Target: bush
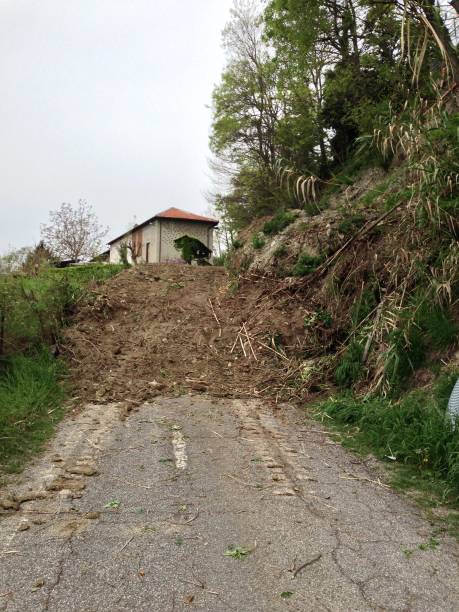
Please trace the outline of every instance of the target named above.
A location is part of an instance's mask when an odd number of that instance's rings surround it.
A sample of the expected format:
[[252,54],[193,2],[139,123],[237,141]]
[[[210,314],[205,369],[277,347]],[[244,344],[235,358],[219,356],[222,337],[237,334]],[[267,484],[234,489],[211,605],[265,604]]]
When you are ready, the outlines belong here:
[[232,248],[236,250],[237,250],[243,247],[244,245],[243,241],[237,239],[232,242]]
[[128,252],[129,248],[127,243],[128,242],[122,241],[118,247],[118,252],[121,264],[125,267],[129,267],[129,263]]
[[361,293],[358,300],[352,308],[351,317],[352,323],[356,326],[368,317],[376,307],[379,300],[374,287],[375,282],[371,282],[369,287],[365,288]]
[[292,271],[292,275],[299,277],[304,276],[311,273],[317,269],[320,264],[324,261],[324,256],[312,256],[307,253],[304,253],[299,256],[299,258]]
[[212,253],[210,249],[199,240],[195,238],[185,235],[173,241],[175,246],[181,253],[182,258],[186,263],[191,264],[194,259],[198,264],[202,264],[208,260]]
[[262,229],[263,233],[267,235],[274,235],[278,233],[287,227],[294,222],[297,217],[296,213],[290,212],[281,212],[276,215],[270,220],[265,223]]
[[266,242],[262,235],[258,233],[253,235],[251,240],[253,248],[257,250],[261,249],[265,246]]
[[441,376],[433,391],[418,390],[412,392],[395,402],[380,398],[361,400],[349,395],[329,399],[320,408],[338,424],[355,426],[350,444],[373,452],[380,458],[395,457],[397,462],[410,465],[447,483],[449,490],[459,494],[459,426],[454,431],[451,425],[444,417],[450,392],[457,378],[457,373]]
[[339,233],[346,234],[353,233],[360,228],[365,224],[365,217],[360,214],[354,214],[345,217],[341,222],[338,227]]

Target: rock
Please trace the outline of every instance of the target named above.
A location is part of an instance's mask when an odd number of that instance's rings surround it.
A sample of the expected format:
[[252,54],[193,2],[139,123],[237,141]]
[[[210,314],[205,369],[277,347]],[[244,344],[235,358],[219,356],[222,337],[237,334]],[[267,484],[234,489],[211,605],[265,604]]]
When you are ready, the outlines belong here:
[[15,495],[15,501],[16,501],[20,504],[29,501],[46,498],[46,493],[43,491],[31,491],[26,493]]
[[93,466],[86,464],[77,464],[71,465],[66,467],[66,471],[71,474],[82,475],[90,477],[92,476],[96,476],[100,474]]
[[45,579],[42,577],[41,577],[36,580],[35,581],[32,586],[33,590],[39,589],[39,588],[43,587],[45,583]]
[[18,532],[22,532],[30,529],[30,525],[27,521],[23,521],[25,522],[20,523],[17,529]]
[[59,495],[62,499],[66,500],[64,499],[70,500],[68,499],[73,499],[73,494],[71,490],[67,489],[62,489],[59,491]]
[[60,476],[56,478],[51,482],[47,486],[47,491],[59,491],[65,489],[72,491],[72,493],[86,489],[86,484],[80,480],[73,479]]
[[8,496],[9,497],[4,497],[0,498],[0,507],[4,509],[5,510],[11,510],[18,511],[20,506],[19,502],[15,501],[15,500]]
[[196,391],[203,392],[207,391],[208,388],[206,384],[202,383],[192,383],[191,388],[192,390]]
[[157,390],[161,390],[165,388],[167,386],[163,383],[159,382],[155,380],[154,380],[149,383],[149,385],[152,387]]

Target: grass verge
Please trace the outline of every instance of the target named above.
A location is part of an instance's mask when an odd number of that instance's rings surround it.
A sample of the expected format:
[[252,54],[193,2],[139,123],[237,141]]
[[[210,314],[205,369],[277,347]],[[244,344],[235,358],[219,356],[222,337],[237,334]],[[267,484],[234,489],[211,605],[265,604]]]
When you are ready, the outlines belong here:
[[64,382],[65,366],[61,360],[57,360],[44,348],[40,353],[29,356],[17,355],[6,360],[0,380],[0,470],[8,473],[17,472],[34,453],[40,450],[53,431],[55,425],[63,415],[64,411],[63,407],[67,392]]
[[0,275],[0,472],[7,473],[17,472],[32,455],[40,449],[53,432],[55,424],[63,416],[65,400],[69,392],[65,384],[65,366],[63,362],[54,358],[47,347],[61,341],[61,328],[68,324],[79,302],[91,298],[91,286],[116,274],[124,268],[120,265],[89,264],[61,270],[48,269],[35,276],[20,274]]
[[[410,492],[417,501],[427,508],[443,506],[459,510],[459,428],[454,429],[445,417],[445,413],[450,392],[457,378],[457,371],[441,375],[432,389],[415,390],[396,400],[374,397],[360,399],[349,393],[329,398],[318,406],[315,416],[335,429],[343,445],[362,455],[372,454],[389,465],[392,485],[396,488]],[[454,528],[459,536],[459,522],[454,518]]]

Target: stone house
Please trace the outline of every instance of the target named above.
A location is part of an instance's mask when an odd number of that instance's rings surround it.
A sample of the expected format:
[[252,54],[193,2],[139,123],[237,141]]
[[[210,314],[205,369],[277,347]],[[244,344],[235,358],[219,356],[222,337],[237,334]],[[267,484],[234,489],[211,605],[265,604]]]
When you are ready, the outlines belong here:
[[186,235],[199,240],[212,251],[213,247],[213,231],[218,224],[217,220],[174,208],[170,208],[159,213],[109,242],[110,250],[110,263],[120,263],[120,247],[124,244],[129,245],[128,258],[132,263],[132,252],[136,255],[136,263],[149,263],[172,262],[181,260],[181,253],[175,248],[174,241]]

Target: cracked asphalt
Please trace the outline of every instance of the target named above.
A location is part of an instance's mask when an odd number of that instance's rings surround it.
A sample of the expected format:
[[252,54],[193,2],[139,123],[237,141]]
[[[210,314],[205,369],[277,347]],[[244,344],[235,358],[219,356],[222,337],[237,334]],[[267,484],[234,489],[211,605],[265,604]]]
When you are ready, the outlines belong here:
[[[3,516],[0,522],[0,611],[128,611],[235,610],[243,612],[288,610],[317,611],[401,610],[406,611],[459,611],[459,563],[457,543],[444,535],[433,537],[433,528],[413,505],[386,487],[369,467],[328,438],[320,428],[288,405],[275,410],[260,401],[211,399],[197,394],[173,398],[159,398],[125,415],[120,405],[91,405],[73,419],[64,420],[47,451],[28,467],[18,483],[10,486],[10,495],[23,500],[18,511]],[[224,554],[238,548],[240,558]]]

